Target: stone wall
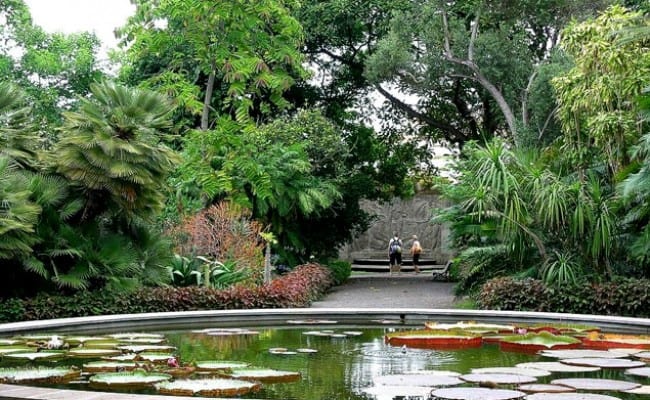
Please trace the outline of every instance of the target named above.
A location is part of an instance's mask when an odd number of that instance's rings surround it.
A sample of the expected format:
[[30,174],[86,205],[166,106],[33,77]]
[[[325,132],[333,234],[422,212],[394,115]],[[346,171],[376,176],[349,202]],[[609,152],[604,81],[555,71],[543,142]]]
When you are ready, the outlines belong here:
[[387,259],[388,242],[395,231],[399,234],[404,243],[406,255],[412,242],[411,235],[417,235],[423,248],[422,260],[434,260],[443,265],[451,256],[448,244],[449,230],[447,226],[430,223],[433,216],[433,209],[448,206],[437,194],[423,192],[410,199],[404,200],[396,199],[389,203],[363,201],[361,205],[363,209],[377,217],[368,230],[350,244],[341,249],[340,258],[351,262],[356,259]]

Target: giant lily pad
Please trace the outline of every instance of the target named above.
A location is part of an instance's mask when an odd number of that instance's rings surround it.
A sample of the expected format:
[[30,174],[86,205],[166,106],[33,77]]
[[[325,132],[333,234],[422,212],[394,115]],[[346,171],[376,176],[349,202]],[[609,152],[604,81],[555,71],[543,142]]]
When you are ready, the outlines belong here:
[[632,368],[625,371],[626,374],[643,377],[650,378],[650,367],[643,367],[641,368]]
[[17,353],[13,353],[5,354],[4,357],[15,360],[27,360],[31,361],[38,360],[51,360],[58,359],[64,357],[65,353],[60,351],[43,351],[41,352],[33,352]]
[[427,399],[432,389],[430,386],[426,387],[420,386],[375,386],[361,389],[362,392],[371,395],[377,400],[392,400],[396,398],[401,399],[415,398],[420,399]]
[[121,350],[98,348],[87,348],[78,348],[70,349],[67,354],[71,357],[84,358],[97,358],[104,357],[117,356],[121,354]]
[[93,362],[90,362],[83,365],[84,372],[94,373],[105,372],[130,371],[136,369],[138,366],[138,364],[131,362],[109,361],[97,361]]
[[497,385],[502,384],[506,385],[515,384],[523,384],[532,383],[537,381],[536,377],[512,374],[492,373],[473,373],[471,374],[460,375],[460,379],[467,382],[476,383],[486,385]]
[[528,333],[525,335],[504,336],[499,342],[501,349],[506,350],[510,350],[532,352],[536,352],[540,350],[557,349],[569,349],[578,347],[582,344],[580,340],[570,336],[554,335],[549,332],[544,331],[537,333]]
[[54,368],[4,368],[0,369],[0,383],[19,383],[42,382],[50,382],[55,383],[66,382],[77,378],[81,375],[79,369],[74,367],[56,367]]
[[65,342],[72,346],[76,346],[82,344],[84,344],[90,341],[102,342],[109,341],[111,340],[107,337],[91,336],[70,336],[65,338]]
[[241,328],[209,328],[205,329],[192,331],[194,333],[198,333],[205,334],[211,336],[229,336],[252,335],[259,335],[259,331]]
[[621,400],[617,397],[605,395],[584,393],[536,393],[538,394],[533,394],[526,397],[527,400]]
[[561,385],[545,384],[527,384],[523,385],[518,385],[517,389],[527,393],[564,393],[575,392],[576,389],[569,387]]
[[226,375],[234,379],[239,379],[257,381],[266,383],[287,382],[300,380],[301,376],[300,372],[285,371],[263,368],[242,368],[240,369],[233,369],[230,373],[226,373]]
[[164,339],[164,336],[160,334],[150,333],[134,333],[130,332],[132,333],[120,333],[112,334],[108,335],[108,336],[117,340],[129,340],[139,338],[145,338]]
[[29,352],[35,351],[33,347],[31,347],[20,345],[15,345],[13,346],[0,346],[0,355],[4,355],[12,353]]
[[143,352],[153,352],[160,351],[158,352],[168,351],[172,351],[176,349],[176,348],[172,346],[162,345],[125,345],[123,346],[118,346],[118,349],[130,352],[138,353]]
[[425,387],[454,386],[463,384],[463,381],[453,376],[438,374],[430,374],[420,373],[418,374],[398,374],[378,376],[374,378],[374,382],[376,385],[397,386],[416,386]]
[[551,375],[550,371],[542,369],[530,368],[499,367],[487,367],[485,368],[475,368],[471,370],[472,373],[479,374],[488,374],[492,373],[501,374],[511,374],[528,376],[537,377],[542,377]]
[[555,334],[578,334],[588,332],[599,332],[600,328],[596,326],[590,325],[577,324],[561,323],[540,323],[524,328],[531,332],[539,332],[546,331]]
[[630,390],[625,391],[625,393],[630,393],[640,395],[650,395],[650,385],[644,385],[637,388]]
[[604,334],[595,332],[582,339],[584,346],[591,348],[602,349],[615,348],[613,347],[625,348],[650,349],[650,337],[648,336],[629,335],[617,334]]
[[563,359],[578,358],[622,358],[627,357],[627,354],[614,352],[615,351],[597,350],[588,350],[579,349],[575,350],[542,350],[539,354],[543,356],[548,357]]
[[458,387],[460,388],[450,388],[438,389],[431,392],[431,394],[434,398],[442,400],[511,400],[522,399],[527,395],[522,391],[481,388]]
[[152,345],[156,345],[165,342],[165,338],[129,338],[127,339],[120,339],[119,342],[121,345],[125,344],[136,345],[134,344]]
[[154,353],[142,352],[144,353],[139,353],[138,358],[140,360],[148,361],[154,363],[167,363],[168,359],[174,358],[174,354],[162,353]]
[[249,366],[249,363],[234,361],[199,361],[195,363],[198,371],[228,371],[237,368],[245,368]]
[[196,394],[208,397],[218,397],[243,395],[253,391],[258,391],[261,387],[260,383],[241,380],[217,378],[215,379],[207,379],[177,380],[173,382],[165,382],[156,384],[156,389],[161,393],[174,395],[191,396]]
[[425,328],[433,330],[464,330],[477,333],[510,333],[514,332],[516,327],[512,325],[504,325],[481,323],[477,323],[473,321],[465,322],[464,320],[453,324],[442,324],[435,322],[425,322]]
[[650,360],[650,351],[642,351],[644,352],[639,352],[633,353],[633,355],[636,359],[637,358],[644,360]]
[[164,381],[170,380],[172,376],[167,374],[159,373],[149,373],[139,370],[131,372],[101,373],[90,377],[89,382],[92,387],[100,389],[107,389],[119,387],[122,388],[143,388]]
[[407,347],[428,348],[457,348],[480,347],[482,343],[481,335],[472,332],[459,330],[454,331],[450,330],[415,330],[413,331],[403,331],[387,334],[384,340],[389,344],[395,346],[407,345]]
[[528,368],[541,369],[546,370],[550,372],[593,372],[598,371],[602,368],[598,367],[577,366],[564,364],[559,362],[530,362],[526,363],[521,363],[516,365],[517,368],[525,369]]
[[117,347],[121,344],[119,341],[111,339],[89,339],[84,343],[84,347],[98,348],[109,349],[117,349]]
[[24,342],[24,340],[18,339],[0,339],[0,346],[11,346],[21,344],[25,343]]
[[640,387],[641,385],[633,382],[616,380],[604,379],[582,378],[569,378],[567,379],[558,379],[551,381],[551,384],[562,385],[574,388],[578,390],[592,390],[596,391],[600,390],[605,391],[620,391],[631,390]]
[[615,359],[593,358],[576,358],[574,359],[559,360],[561,361],[559,362],[571,365],[586,366],[590,366],[604,368],[634,368],[646,366],[644,365],[646,364],[640,361],[635,361],[627,359]]

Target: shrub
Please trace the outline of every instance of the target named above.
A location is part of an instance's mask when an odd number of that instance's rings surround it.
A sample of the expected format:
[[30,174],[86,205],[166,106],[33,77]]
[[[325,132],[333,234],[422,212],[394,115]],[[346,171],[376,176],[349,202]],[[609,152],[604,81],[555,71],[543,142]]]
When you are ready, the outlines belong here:
[[478,306],[483,309],[533,311],[626,316],[646,318],[650,316],[650,280],[620,279],[604,283],[594,283],[583,285],[546,286],[541,280],[527,279],[519,280],[510,277],[492,279],[483,286],[478,298]]
[[332,272],[334,283],[335,285],[339,285],[346,281],[350,276],[352,271],[352,267],[350,262],[345,261],[341,260],[335,260],[337,261],[332,261],[327,264],[327,266]]
[[212,310],[266,308],[287,308],[308,307],[311,302],[321,297],[333,284],[332,273],[328,268],[315,264],[309,264],[300,266],[267,284],[257,287],[235,286],[222,290],[196,286],[178,288],[172,287],[142,288],[130,293],[117,296],[113,293],[105,291],[91,292],[80,292],[71,296],[41,296],[30,299],[9,299],[0,303],[0,322],[8,322],[99,315],[205,310]]

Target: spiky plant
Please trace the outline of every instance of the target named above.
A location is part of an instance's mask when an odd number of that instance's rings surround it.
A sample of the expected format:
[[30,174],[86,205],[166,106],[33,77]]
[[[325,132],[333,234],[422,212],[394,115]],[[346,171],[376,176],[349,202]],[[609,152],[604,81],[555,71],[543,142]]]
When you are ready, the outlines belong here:
[[25,105],[25,97],[23,92],[17,87],[7,82],[0,82],[0,154],[10,157],[13,161],[23,166],[33,166],[36,161],[36,151],[39,140],[33,129],[29,121],[30,108]]
[[78,111],[65,114],[64,134],[55,152],[57,170],[81,189],[85,196],[85,204],[81,220],[89,220],[107,211],[130,220],[137,218],[149,218],[162,208],[164,197],[162,188],[177,159],[176,154],[161,142],[165,133],[171,126],[170,114],[173,108],[162,96],[154,92],[124,87],[110,82],[91,85],[92,99],[83,99]]

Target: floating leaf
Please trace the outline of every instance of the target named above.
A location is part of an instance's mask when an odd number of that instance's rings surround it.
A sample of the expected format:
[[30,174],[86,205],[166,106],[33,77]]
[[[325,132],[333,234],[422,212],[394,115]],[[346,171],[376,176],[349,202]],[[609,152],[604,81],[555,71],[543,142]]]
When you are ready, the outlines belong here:
[[17,383],[40,382],[50,382],[55,383],[66,382],[78,378],[80,375],[80,369],[73,367],[56,367],[54,368],[6,368],[0,369],[0,383]]
[[634,368],[626,370],[625,373],[630,375],[639,376],[643,377],[650,378],[650,367],[643,367],[641,368]]
[[172,382],[165,382],[156,384],[156,388],[160,393],[183,396],[191,396],[196,394],[208,397],[215,397],[245,395],[250,392],[259,390],[261,387],[260,383],[240,380],[216,378],[218,379],[208,379],[176,380]]
[[623,358],[627,357],[627,354],[621,353],[617,353],[612,351],[600,350],[584,350],[581,349],[577,350],[545,350],[538,353],[543,356],[555,358],[565,359],[576,358]]
[[501,348],[505,350],[513,350],[534,351],[550,349],[563,349],[574,348],[580,346],[581,342],[580,340],[570,336],[554,335],[549,332],[543,331],[539,333],[528,333],[525,335],[504,336],[499,343]]
[[107,335],[110,337],[119,340],[127,340],[139,338],[147,338],[160,339],[164,339],[164,335],[160,334],[148,333],[115,333],[117,334],[113,334]]
[[267,383],[284,382],[299,380],[301,376],[299,372],[284,371],[264,368],[243,368],[239,369],[234,369],[229,373],[227,375],[234,379],[238,379],[259,381]]
[[577,366],[564,364],[560,362],[529,362],[527,363],[521,363],[516,365],[517,368],[523,368],[521,369],[530,368],[541,369],[546,370],[550,372],[593,372],[598,371],[602,368],[598,367]]
[[374,378],[374,383],[377,385],[394,386],[418,386],[422,387],[445,386],[454,386],[463,384],[463,381],[453,376],[438,374],[426,374],[423,373],[419,374],[398,374],[378,376]]
[[392,400],[396,398],[420,398],[427,399],[432,389],[431,387],[405,386],[383,386],[375,386],[362,389],[361,391],[375,397],[377,399],[381,399]]
[[0,346],[11,346],[21,344],[25,343],[23,342],[25,341],[18,339],[0,339]]
[[536,378],[531,376],[518,375],[512,374],[506,374],[492,373],[486,374],[480,373],[482,374],[469,374],[461,375],[459,378],[467,382],[492,385],[493,384],[524,384],[529,383],[536,382]]
[[553,384],[562,385],[574,388],[578,390],[591,390],[598,391],[596,390],[609,391],[620,391],[631,390],[640,387],[641,385],[633,382],[616,380],[605,379],[585,378],[569,378],[567,379],[557,379],[550,382]]
[[138,364],[131,362],[109,361],[96,361],[84,364],[83,363],[83,368],[84,372],[95,373],[104,372],[131,371],[138,367]]
[[619,398],[611,396],[597,394],[581,393],[536,393],[538,394],[533,394],[526,397],[526,400],[620,400]]
[[3,356],[10,359],[19,360],[28,360],[32,361],[37,360],[51,360],[58,359],[64,357],[65,353],[60,351],[44,351],[40,352],[34,352],[16,353],[12,353],[6,354]]
[[65,338],[65,342],[71,345],[72,346],[76,346],[80,344],[83,344],[89,341],[93,341],[102,342],[111,341],[108,337],[90,336],[70,336]]
[[170,380],[172,376],[168,374],[156,373],[149,373],[138,370],[131,372],[101,373],[90,377],[89,382],[92,387],[97,388],[106,389],[118,387],[124,388],[128,387],[133,388],[139,387],[143,388],[164,381]]
[[78,348],[72,349],[68,351],[67,355],[71,357],[86,358],[97,358],[102,357],[117,356],[121,354],[120,350],[111,349],[95,348],[87,348]]
[[503,374],[511,374],[538,377],[548,376],[551,375],[550,371],[541,369],[531,368],[500,367],[489,367],[485,368],[475,368],[471,370],[472,373],[481,374],[488,374],[492,373]]
[[425,322],[425,326],[427,329],[438,330],[465,330],[478,333],[511,333],[515,331],[516,327],[512,325],[505,325],[481,323],[461,321],[453,324],[443,324],[435,322]]
[[249,363],[234,361],[201,361],[194,363],[199,371],[218,371],[231,370],[237,368],[244,368],[249,366]]
[[172,351],[176,349],[176,348],[172,346],[162,345],[127,345],[123,346],[118,346],[118,349],[129,352],[140,353],[140,352],[159,351]]
[[482,388],[476,388],[461,387],[457,388],[450,388],[438,389],[431,392],[431,396],[437,399],[444,400],[510,400],[523,399],[526,395],[526,393],[520,391]]
[[33,352],[35,348],[19,345],[21,346],[0,346],[0,355],[4,355],[12,353],[29,352]]
[[635,361],[627,359],[615,359],[593,358],[576,358],[574,359],[559,360],[561,361],[559,362],[571,365],[586,366],[590,366],[604,368],[634,368],[646,366],[644,365],[646,364],[640,361]]
[[167,362],[170,358],[174,358],[174,354],[162,353],[152,353],[144,352],[138,354],[137,359],[151,362],[156,363]]
[[577,389],[561,385],[545,384],[526,384],[524,385],[518,385],[517,389],[527,393],[564,393],[573,392]]
[[384,340],[391,345],[398,346],[405,345],[409,347],[426,348],[440,348],[449,347],[454,348],[481,347],[482,340],[480,335],[468,331],[424,330],[415,330],[413,331],[403,331],[387,334]]

